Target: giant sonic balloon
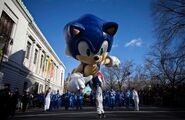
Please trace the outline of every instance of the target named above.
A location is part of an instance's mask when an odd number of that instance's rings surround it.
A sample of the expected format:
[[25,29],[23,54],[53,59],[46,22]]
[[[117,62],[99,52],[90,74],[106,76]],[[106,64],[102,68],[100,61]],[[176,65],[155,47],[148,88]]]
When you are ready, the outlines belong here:
[[64,29],[64,33],[66,45],[66,53],[67,55],[72,57],[80,62],[79,66],[76,67],[73,72],[70,78],[69,89],[70,91],[75,92],[77,91],[85,88],[86,83],[90,83],[92,87],[97,86],[102,86],[102,80],[103,78],[100,71],[100,67],[101,65],[105,65],[108,67],[113,66],[117,66],[121,63],[117,57],[111,56],[109,54],[113,44],[113,38],[118,28],[118,24],[114,22],[108,22],[90,14],[88,14],[83,16],[78,19],[68,23],[65,27]]

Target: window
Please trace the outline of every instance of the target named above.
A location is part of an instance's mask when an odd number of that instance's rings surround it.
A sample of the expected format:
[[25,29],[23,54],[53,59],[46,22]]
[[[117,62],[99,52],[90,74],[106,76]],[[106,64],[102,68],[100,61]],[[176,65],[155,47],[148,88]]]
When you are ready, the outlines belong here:
[[48,68],[48,64],[49,56],[47,56],[45,62],[45,72],[47,73]]
[[43,57],[45,56],[41,55],[40,67],[41,69],[42,67],[43,61]]
[[44,55],[43,63],[42,70],[44,73],[46,62],[46,55]]
[[36,48],[35,51],[34,59],[33,63],[36,64],[37,59],[38,51]]
[[3,53],[7,55],[8,53],[8,46],[11,39],[11,35],[14,23],[14,22],[3,10],[0,20],[0,36],[4,38],[5,40],[5,46],[3,51],[5,52]]
[[58,66],[56,64],[56,72],[55,70],[56,74],[55,72],[56,76],[56,82],[58,78]]
[[50,77],[54,79],[53,76],[54,78],[54,63],[55,62],[51,61],[51,66],[50,73]]
[[29,42],[27,42],[26,53],[25,55],[28,60],[30,55],[31,43]]

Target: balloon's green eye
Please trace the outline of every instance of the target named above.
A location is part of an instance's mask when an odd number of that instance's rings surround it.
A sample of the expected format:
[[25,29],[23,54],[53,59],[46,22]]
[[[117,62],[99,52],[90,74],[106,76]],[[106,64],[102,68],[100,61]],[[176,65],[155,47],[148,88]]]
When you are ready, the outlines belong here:
[[102,55],[104,51],[103,52],[103,48],[101,48],[100,51],[100,55]]
[[86,52],[87,56],[90,56],[90,49],[87,49]]
[[98,54],[101,55],[102,55],[107,52],[108,47],[108,43],[109,42],[105,41],[103,42]]

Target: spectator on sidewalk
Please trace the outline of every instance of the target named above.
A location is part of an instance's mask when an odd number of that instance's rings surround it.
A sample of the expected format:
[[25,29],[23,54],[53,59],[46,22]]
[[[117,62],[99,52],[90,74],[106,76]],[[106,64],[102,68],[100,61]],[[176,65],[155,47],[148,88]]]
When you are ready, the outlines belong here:
[[22,99],[22,112],[25,112],[27,108],[27,106],[29,102],[29,93],[25,91],[23,96]]
[[9,113],[9,107],[8,109],[9,105],[8,106],[9,102],[8,104],[10,97],[10,85],[9,84],[5,84],[3,89],[0,90],[0,118],[3,119],[8,119],[10,114]]
[[19,97],[19,93],[18,88],[15,88],[14,92],[13,90],[12,93],[10,95],[10,99],[9,103],[10,107],[10,116],[13,118],[15,114],[16,109],[18,102]]

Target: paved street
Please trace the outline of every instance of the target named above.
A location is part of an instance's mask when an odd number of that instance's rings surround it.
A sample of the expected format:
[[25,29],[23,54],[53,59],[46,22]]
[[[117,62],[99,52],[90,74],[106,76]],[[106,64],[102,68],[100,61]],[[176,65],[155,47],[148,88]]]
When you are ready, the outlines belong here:
[[[158,119],[165,120],[184,120],[185,118],[185,111],[181,109],[171,109],[167,108],[149,107],[142,107],[140,111],[136,111],[126,110],[122,108],[118,108],[112,111],[113,110],[106,109],[106,120],[136,120],[134,119],[141,120],[154,120]],[[40,109],[37,109],[29,110],[25,113],[17,112],[15,118],[15,120],[58,120],[93,120],[97,119],[97,116],[94,108],[88,107],[87,107],[80,111],[72,110],[65,111],[64,109],[47,112],[45,112]]]

